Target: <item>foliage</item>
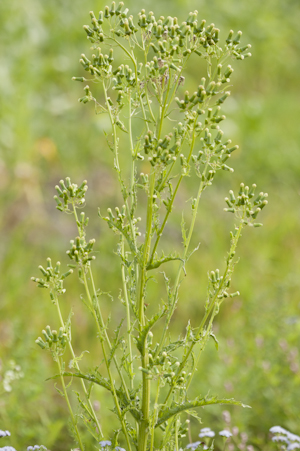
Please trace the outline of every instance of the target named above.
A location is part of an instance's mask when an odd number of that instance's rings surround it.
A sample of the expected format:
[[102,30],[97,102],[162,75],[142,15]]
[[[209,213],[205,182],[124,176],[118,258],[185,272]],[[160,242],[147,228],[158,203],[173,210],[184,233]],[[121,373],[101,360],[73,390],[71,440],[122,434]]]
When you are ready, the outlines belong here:
[[[204,316],[195,328],[188,323],[185,334],[174,340],[168,330],[181,296],[179,290],[188,260],[197,249],[191,250],[191,245],[199,204],[203,191],[212,184],[218,170],[234,172],[226,163],[238,146],[230,147],[231,140],[224,140],[219,124],[226,118],[220,110],[231,92],[227,90],[233,70],[227,60],[243,60],[252,54],[248,52],[250,45],[240,45],[241,31],[236,34],[231,30],[223,46],[219,47],[219,29],[204,20],[197,22],[198,11],[191,12],[186,21],[179,24],[176,17],[161,17],[157,20],[152,12],[140,11],[136,25],[121,1],[117,7],[114,3],[100,12],[98,20],[91,11],[91,26],[85,25],[84,29],[95,53],[91,59],[82,54],[80,62],[91,78],[73,77],[78,82],[88,81],[101,84],[104,95],[103,102],[96,100],[89,85],[84,88],[85,94],[80,103],[94,102],[96,113],[108,113],[113,135],[106,134],[124,205],[115,208],[115,216],[109,207],[107,217],[99,215],[118,237],[117,253],[121,261],[122,287],[119,298],[124,307],[124,314],[113,337],[109,331],[109,323],[102,314],[101,290],[96,288],[93,275],[94,239],[87,241],[88,220],[83,212],[78,217],[78,211],[85,203],[87,181],[78,186],[68,177],[56,187],[57,210],[73,215],[79,232],[67,253],[72,262],[66,272],[61,273],[59,261],[53,268],[50,258],[46,268],[40,266],[42,278],[31,278],[41,288],[49,289],[51,300],[56,307],[60,322],[59,333],[48,325],[36,342],[43,349],[49,350],[58,367],[62,389],[56,389],[67,402],[71,418],[71,432],[81,450],[85,449],[78,420],[83,422],[95,440],[103,439],[103,433],[91,400],[92,386],[97,384],[107,389],[113,398],[114,412],[119,421],[119,428],[112,434],[112,446],[117,447],[120,436],[128,449],[178,449],[182,437],[187,434],[181,414],[194,414],[195,408],[213,404],[242,404],[234,400],[207,395],[190,399],[187,394],[201,354],[210,336],[217,342],[212,330],[214,320],[224,300],[237,296],[240,292],[229,292],[236,261],[236,248],[243,229],[247,225],[258,227],[257,216],[267,203],[267,194],[261,193],[255,198],[255,184],[250,189],[242,183],[237,194],[230,190],[225,210],[235,214],[237,224],[230,234],[231,240],[223,271],[218,269],[209,273]],[[60,308],[60,296],[65,293],[64,280],[76,269],[85,291],[82,300],[94,319],[103,359],[87,374],[82,372],[73,347],[71,331],[71,313],[65,321]],[[166,254],[159,248],[183,180],[192,174],[199,178],[199,186],[191,201],[191,218],[188,225],[182,220],[183,251]],[[193,95],[182,91],[185,69],[195,56],[204,60],[205,74]],[[176,277],[168,272],[163,273],[167,296],[159,304],[149,288],[149,282],[161,278],[161,266],[179,260]],[[81,379],[82,393],[77,395],[81,410],[76,414],[72,407],[67,388],[65,377]],[[65,349],[71,351],[73,372],[66,371]],[[121,54],[128,64],[114,65],[114,53]],[[156,323],[164,318],[163,333],[157,339]],[[122,148],[129,153],[123,167],[119,155]],[[139,208],[146,197],[146,210]],[[127,144],[123,145],[124,133],[128,136]],[[123,174],[130,173],[129,182]],[[119,386],[114,382],[117,372]],[[134,131],[133,120],[138,124]]]
[[[88,179],[94,193],[89,199],[90,211],[100,204],[105,208],[121,201],[115,196],[108,161],[111,155],[100,150],[104,145],[100,131],[108,126],[104,116],[93,118],[92,110],[75,108],[76,95],[69,82],[76,69],[76,59],[82,40],[81,20],[86,13],[86,5],[77,0],[60,2],[11,1],[0,3],[0,44],[2,59],[1,71],[0,150],[1,231],[3,239],[0,246],[1,281],[0,326],[1,378],[9,368],[12,357],[25,376],[12,382],[12,391],[1,394],[0,405],[1,426],[14,432],[10,440],[19,449],[30,443],[42,443],[47,436],[47,445],[56,444],[56,449],[66,449],[68,433],[64,425],[64,407],[58,395],[43,381],[52,371],[49,360],[38,352],[31,343],[45,315],[55,325],[55,311],[45,302],[46,294],[33,288],[28,281],[38,260],[51,252],[55,261],[61,258],[60,249],[68,236],[74,233],[67,219],[54,215],[50,199],[53,185],[67,172],[74,179]],[[242,240],[239,249],[241,260],[236,269],[241,297],[223,306],[214,326],[220,342],[218,354],[212,341],[202,356],[201,370],[196,375],[197,383],[190,393],[196,396],[210,388],[224,397],[232,397],[232,388],[237,399],[243,399],[252,409],[231,408],[231,413],[238,427],[260,438],[261,447],[265,446],[266,432],[271,425],[278,423],[291,430],[296,430],[298,423],[298,409],[295,401],[300,392],[298,341],[299,333],[299,284],[298,181],[299,103],[295,94],[300,63],[298,32],[299,14],[298,2],[274,0],[271,9],[269,3],[213,0],[199,4],[185,2],[185,7],[199,9],[201,16],[215,22],[224,30],[242,28],[244,41],[252,43],[255,57],[237,65],[233,75],[235,96],[227,100],[224,107],[227,118],[222,128],[241,146],[230,158],[236,173],[231,174],[231,184],[239,185],[241,171],[248,184],[257,179],[273,197],[264,222],[268,225],[255,234],[248,230],[250,240]],[[202,314],[197,292],[205,293],[203,286],[207,266],[217,267],[226,249],[229,224],[222,213],[221,189],[228,190],[227,173],[219,173],[219,183],[212,185],[202,198],[201,217],[201,257],[196,253],[191,256],[188,266],[189,283],[184,286],[185,295],[190,301],[180,313],[175,312],[173,324],[180,332],[183,323],[192,317],[196,323]],[[110,253],[113,241],[99,229],[99,225],[91,216],[90,235],[95,237],[106,265],[96,260],[98,282],[104,291],[111,290],[117,299],[118,266]],[[82,334],[72,334],[77,349],[88,349],[93,338],[93,328],[79,312],[73,319],[73,327],[80,328]],[[150,4],[157,11],[176,15],[183,5],[179,0],[166,3],[162,0]],[[221,410],[216,407],[202,411],[203,422],[221,428]],[[66,317],[76,297],[76,285],[69,284],[62,308]],[[102,305],[106,316],[111,308],[115,317],[119,316],[119,304]],[[194,72],[192,65],[186,80],[186,88],[193,91]],[[168,233],[174,245],[181,240],[169,222]],[[105,434],[114,419],[109,412],[102,419]],[[193,181],[186,178],[186,199],[192,191]],[[93,364],[91,356],[85,353],[85,367]],[[177,213],[183,205],[181,197],[173,214],[181,219]],[[129,1],[130,11],[137,11],[138,3]],[[94,392],[103,399],[106,393],[95,387]],[[91,0],[90,8],[98,9],[99,5]],[[248,270],[252,267],[259,268],[255,273]]]

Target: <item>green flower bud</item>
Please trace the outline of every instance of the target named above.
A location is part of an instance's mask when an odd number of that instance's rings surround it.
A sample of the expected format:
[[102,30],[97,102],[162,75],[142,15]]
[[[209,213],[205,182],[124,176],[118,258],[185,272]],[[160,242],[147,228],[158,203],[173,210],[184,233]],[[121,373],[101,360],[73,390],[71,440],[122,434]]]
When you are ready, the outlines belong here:
[[87,25],[84,25],[83,28],[86,32],[88,36],[92,36],[94,35],[94,31]]
[[147,26],[147,24],[146,15],[144,14],[140,16],[140,19],[139,24],[141,28],[146,28]]
[[71,269],[65,273],[61,276],[61,280],[63,280],[67,277],[73,273],[73,269]]
[[239,146],[237,145],[234,146],[229,149],[226,149],[226,153],[229,154],[230,154],[235,150],[239,149]]
[[226,71],[224,72],[224,76],[226,79],[230,77],[234,70],[231,66],[232,65],[228,65]]
[[113,1],[111,6],[111,10],[110,8],[109,12],[111,16],[115,15],[116,11],[115,10],[115,2]]
[[129,11],[129,9],[127,8],[121,13],[121,17],[124,18],[126,17]]
[[224,164],[222,164],[221,169],[226,171],[233,172],[234,172],[234,169],[229,167],[230,166],[228,166]]
[[87,80],[83,77],[72,77],[72,80],[75,81],[79,81],[82,82]]
[[253,184],[250,190],[248,195],[250,199],[251,198],[254,196],[254,195],[256,187],[256,184]]
[[239,43],[240,41],[240,39],[242,35],[242,31],[238,31],[237,35],[236,36],[233,40],[233,44],[235,44],[235,45]]
[[117,16],[121,14],[122,6],[123,8],[124,4],[123,2],[120,2],[117,8],[115,13],[116,13]]
[[226,43],[229,44],[232,42],[233,32],[233,30],[230,30],[229,34],[226,40]]
[[35,340],[35,343],[41,347],[43,349],[45,349],[47,347],[45,342],[43,341],[41,337],[37,337],[39,338]]
[[202,33],[202,32],[204,29],[206,22],[206,20],[202,20],[199,27],[195,29],[195,32],[198,34]]
[[236,210],[233,208],[224,208],[224,211],[227,212],[235,213]]
[[226,99],[230,96],[230,91],[227,91],[222,97],[218,99],[216,104],[218,105],[223,104]]
[[104,20],[103,15],[103,11],[101,11],[99,12],[98,23],[101,25],[102,24]]
[[109,8],[110,7],[106,6],[105,5],[104,16],[107,20],[110,16],[109,12]]

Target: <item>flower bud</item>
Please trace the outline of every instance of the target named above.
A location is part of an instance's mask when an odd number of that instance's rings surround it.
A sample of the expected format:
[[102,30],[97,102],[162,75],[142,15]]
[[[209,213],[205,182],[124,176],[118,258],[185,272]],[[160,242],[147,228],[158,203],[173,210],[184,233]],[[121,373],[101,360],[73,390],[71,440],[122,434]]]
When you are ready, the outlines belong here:
[[92,36],[94,35],[94,31],[87,25],[84,25],[83,28],[86,32],[88,36]]
[[104,20],[103,15],[103,11],[101,11],[99,12],[98,23],[101,25],[102,24]]
[[42,339],[41,337],[37,337],[39,338],[35,340],[35,343],[41,347],[43,349],[47,348],[46,347],[46,344]]
[[239,43],[240,41],[240,39],[242,35],[242,31],[238,31],[237,35],[236,36],[233,40],[233,44],[235,44],[235,45]]
[[232,42],[233,32],[233,30],[230,30],[229,34],[226,40],[227,45],[228,44]]
[[123,8],[124,4],[123,2],[120,2],[117,8],[115,13],[117,16],[121,14],[122,6]]

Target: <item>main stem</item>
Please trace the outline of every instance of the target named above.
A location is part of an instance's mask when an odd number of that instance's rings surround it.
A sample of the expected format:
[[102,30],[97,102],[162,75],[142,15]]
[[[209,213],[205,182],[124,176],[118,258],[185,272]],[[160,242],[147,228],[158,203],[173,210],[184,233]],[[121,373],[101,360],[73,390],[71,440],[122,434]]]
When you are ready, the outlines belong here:
[[[144,304],[144,298],[146,279],[147,265],[149,257],[150,251],[152,227],[153,209],[153,199],[155,183],[155,173],[154,169],[150,175],[150,182],[148,198],[146,235],[144,245],[144,249],[140,272],[138,304],[139,318],[139,331],[141,333],[145,325]],[[147,376],[146,372],[142,372],[142,415],[143,415],[140,426],[138,441],[138,451],[145,451],[147,446],[147,440],[149,432],[149,421],[150,399],[150,381]],[[147,338],[144,342],[143,348],[141,354],[141,360],[142,368],[147,369],[149,363],[149,359],[147,345]]]

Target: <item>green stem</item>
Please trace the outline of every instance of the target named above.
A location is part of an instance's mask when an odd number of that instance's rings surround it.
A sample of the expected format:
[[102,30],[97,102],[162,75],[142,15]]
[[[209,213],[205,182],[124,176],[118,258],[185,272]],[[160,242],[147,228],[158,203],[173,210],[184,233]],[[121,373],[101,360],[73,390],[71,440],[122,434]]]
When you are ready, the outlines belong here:
[[57,356],[57,362],[59,370],[64,396],[65,399],[67,403],[71,418],[72,423],[77,437],[79,448],[80,446],[81,451],[84,451],[84,447],[82,442],[81,439],[79,431],[77,427],[77,423],[70,403],[65,384],[63,374],[61,367],[60,358],[61,357]]
[[[198,190],[196,203],[193,212],[192,219],[187,239],[185,245],[185,250],[182,259],[182,261],[179,266],[173,290],[173,301],[172,305],[169,310],[167,318],[165,322],[162,336],[158,347],[155,355],[157,356],[161,350],[164,345],[166,335],[169,325],[171,319],[175,309],[180,280],[182,270],[189,251],[189,247],[194,228],[200,200],[201,195],[206,186],[204,181],[201,179],[200,185]],[[209,161],[207,161],[203,172],[205,180],[206,173],[209,166]]]
[[147,60],[147,54],[145,50],[145,55],[144,59],[145,63],[144,67],[145,79],[144,84],[145,82],[145,94],[148,107],[151,118],[154,124],[156,123],[156,119],[153,113],[150,102],[148,93],[147,78],[147,70],[146,66]]
[[[125,269],[124,264],[122,261],[121,266],[122,277],[123,287],[124,297],[126,309],[127,329],[128,338],[129,360],[129,369],[130,385],[131,391],[133,388],[133,379],[134,375],[133,370],[133,365],[132,344],[131,327],[130,308],[127,287]],[[122,257],[125,258],[125,247],[124,238],[122,235]]]
[[[173,384],[170,388],[163,405],[167,405],[168,402],[181,372],[182,372],[191,354],[193,349],[199,338],[208,319],[216,305],[216,302],[220,293],[223,289],[225,283],[227,279],[228,272],[231,267],[231,261],[228,261],[222,280],[211,301],[201,322],[194,337],[194,339],[185,353],[185,355],[181,363],[173,380]],[[234,240],[230,249],[229,254],[231,254],[235,252],[237,245],[243,226],[242,219],[236,236]]]
[[[90,399],[88,393],[86,386],[83,380],[84,379],[81,379],[81,383],[86,399],[88,403],[91,415],[97,427],[100,434],[101,438],[103,438],[103,435],[102,430],[97,417]],[[68,340],[68,344],[71,354],[73,358],[75,368],[80,372],[81,372],[78,362],[77,362],[75,353],[72,344],[70,340]],[[54,301],[57,308],[58,314],[60,321],[61,324],[64,329],[65,325],[65,324],[63,320],[57,296],[56,295]]]
[[[144,306],[144,293],[146,281],[146,274],[147,270],[146,268],[150,250],[152,229],[153,207],[153,199],[155,183],[155,173],[154,169],[150,175],[150,183],[147,206],[147,211],[146,234],[144,245],[143,258],[141,264],[138,301],[139,321],[139,329],[141,333],[145,325]],[[142,413],[143,417],[141,421],[138,440],[138,451],[145,451],[147,446],[148,431],[149,425],[150,395],[150,380],[145,372],[142,372]],[[141,362],[142,368],[147,369],[149,363],[149,359],[147,345],[147,340],[145,340],[143,349],[141,353]]]
[[[122,428],[129,450],[131,450],[131,446],[126,424],[123,417],[119,403],[115,387],[115,382],[112,376],[110,365],[104,344],[104,339],[111,351],[111,347],[109,339],[107,335],[106,328],[104,323],[99,305],[97,301],[97,295],[94,284],[91,271],[89,266],[89,273],[93,287],[95,303],[95,305],[93,301],[90,294],[87,281],[85,272],[85,268],[82,268],[83,278],[86,291],[92,310],[93,315],[96,323],[101,344],[103,354],[109,378],[111,386],[111,390],[113,397],[119,420],[121,424]],[[127,397],[129,398],[126,385],[115,359],[114,359],[117,369],[122,380],[123,386],[126,392]]]
[[[162,235],[170,214],[171,213],[173,204],[184,175],[182,174],[181,174],[177,183],[171,199],[169,207],[166,213],[165,217],[158,233],[157,234],[156,240],[154,244],[149,262],[150,265],[152,261],[153,261],[158,244]],[[193,130],[193,136],[190,148],[188,157],[187,158],[187,164],[189,164],[191,158],[195,143],[195,136],[194,129],[196,125],[197,121],[197,117],[196,117]]]
[[[208,311],[204,317],[197,331],[197,336],[199,337],[207,319],[209,314],[213,307],[213,310],[207,330],[205,335],[203,339],[203,343],[201,345],[196,358],[194,367],[186,387],[188,389],[190,385],[195,372],[202,352],[204,348],[212,326],[214,318],[216,315],[216,302],[217,296],[220,291],[220,288],[213,299],[212,304],[208,307]],[[242,220],[241,222],[237,234],[235,238],[234,242],[231,247],[229,253],[235,252],[241,233],[243,226]],[[224,275],[222,281],[223,282],[222,287],[226,280],[227,275],[230,268],[229,262],[226,267]]]
[[153,412],[152,417],[151,436],[151,438],[150,451],[153,451],[154,447],[154,443],[155,427],[157,419],[158,409],[158,402],[160,390],[160,377],[158,377],[155,400]]

